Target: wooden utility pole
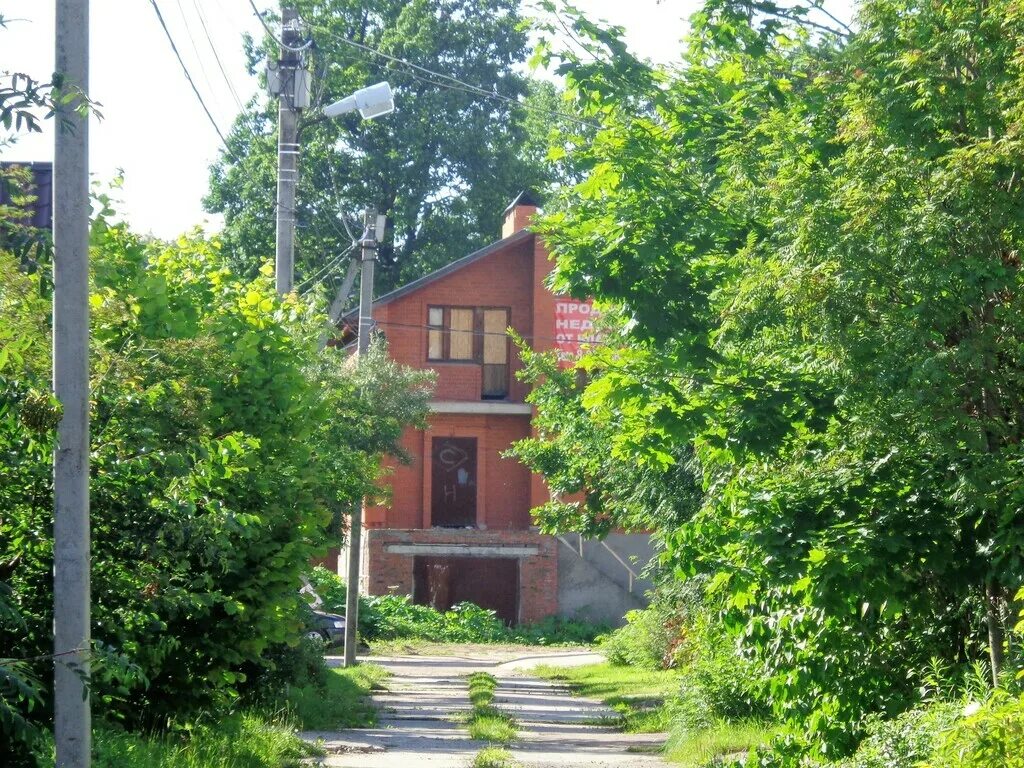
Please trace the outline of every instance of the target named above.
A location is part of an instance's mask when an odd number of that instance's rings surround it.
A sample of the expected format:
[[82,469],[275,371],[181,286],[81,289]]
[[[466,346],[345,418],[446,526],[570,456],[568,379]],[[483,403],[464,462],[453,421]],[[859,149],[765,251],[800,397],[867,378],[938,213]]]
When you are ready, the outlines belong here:
[[55,117],[53,305],[53,388],[62,409],[54,457],[54,728],[57,768],[88,768],[91,760],[91,717],[88,685],[90,668],[89,395],[88,237],[89,233],[88,122],[89,0],[56,0],[55,68],[61,84],[55,95],[58,104]]
[[282,32],[280,57],[278,63],[278,75],[280,79],[277,208],[277,227],[275,273],[277,291],[283,295],[292,291],[294,278],[295,223],[295,207],[298,172],[299,146],[298,142],[299,88],[302,83],[301,59],[298,47],[300,37],[298,29],[298,15],[295,9],[282,6]]
[[[364,214],[365,229],[361,241],[361,266],[357,356],[361,358],[368,353],[373,323],[373,287],[378,238],[385,230],[385,216],[378,216],[374,207],[368,207]],[[347,568],[346,621],[344,641],[344,666],[349,667],[356,665],[356,654],[358,619],[358,602],[360,586],[362,507],[361,503],[351,514],[347,546]]]

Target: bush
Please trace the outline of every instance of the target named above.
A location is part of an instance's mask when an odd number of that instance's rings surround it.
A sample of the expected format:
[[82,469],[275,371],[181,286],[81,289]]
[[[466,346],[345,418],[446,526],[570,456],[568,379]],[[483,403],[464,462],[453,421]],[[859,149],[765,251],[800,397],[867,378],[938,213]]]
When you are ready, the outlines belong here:
[[[608,631],[608,627],[559,617],[550,617],[532,625],[507,627],[493,611],[468,602],[459,603],[443,613],[429,606],[417,605],[406,595],[367,596],[360,596],[359,619],[359,632],[364,640],[419,640],[436,642],[489,643],[501,642],[534,645],[589,644]],[[308,577],[310,583],[323,601],[323,610],[344,614],[347,590],[344,581],[328,569],[318,566],[313,568]]]
[[1014,698],[1004,692],[997,692],[990,700],[972,713],[958,720],[942,738],[932,757],[926,764],[932,768],[1024,768],[1024,696]]
[[[234,705],[241,685],[299,635],[300,578],[312,558],[338,537],[332,513],[374,489],[382,453],[395,450],[405,424],[421,416],[428,398],[426,374],[397,368],[379,346],[356,370],[316,348],[322,322],[306,300],[278,295],[267,272],[246,281],[229,274],[218,242],[193,235],[169,244],[141,237],[101,219],[92,226],[91,338],[93,443],[91,488],[93,620],[95,641],[123,656],[137,673],[128,681],[95,676],[93,693],[107,718],[144,729],[221,714]],[[58,411],[49,396],[49,306],[37,296],[40,276],[24,275],[11,255],[0,251],[0,571],[23,622],[0,621],[0,646],[7,657],[39,659],[29,673],[45,683],[40,702],[30,713],[4,690],[19,715],[41,727],[50,716],[49,670],[45,657],[52,649],[52,444]],[[0,753],[9,753],[8,734],[0,732]]]
[[938,743],[942,732],[948,729],[956,719],[963,708],[959,705],[943,702],[910,710],[891,720],[872,719],[867,728],[867,734],[853,755],[837,764],[835,768],[916,768],[930,757]]
[[629,611],[625,616],[627,624],[611,633],[602,644],[602,649],[611,663],[627,666],[634,666],[646,669],[660,669],[672,666],[671,652],[675,641],[675,633],[668,621],[663,606],[652,606],[646,609]]

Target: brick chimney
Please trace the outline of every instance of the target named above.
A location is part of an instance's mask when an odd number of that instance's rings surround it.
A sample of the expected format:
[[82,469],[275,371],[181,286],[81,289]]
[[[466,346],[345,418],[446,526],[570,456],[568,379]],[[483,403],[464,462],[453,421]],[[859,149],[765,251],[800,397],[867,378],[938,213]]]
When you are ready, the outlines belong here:
[[516,197],[503,213],[502,238],[505,238],[529,226],[533,217],[537,213],[539,205],[536,194],[530,190],[525,190]]

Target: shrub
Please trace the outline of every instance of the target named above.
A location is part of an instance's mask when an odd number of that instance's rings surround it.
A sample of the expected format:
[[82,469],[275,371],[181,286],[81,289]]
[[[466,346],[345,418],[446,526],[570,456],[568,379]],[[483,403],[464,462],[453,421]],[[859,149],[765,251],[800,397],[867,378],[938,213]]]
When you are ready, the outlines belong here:
[[674,633],[662,607],[653,605],[646,609],[629,611],[625,616],[627,624],[611,633],[602,645],[602,649],[611,663],[650,669],[660,669],[671,665],[670,653],[674,643]]
[[944,702],[910,710],[891,720],[872,718],[867,728],[867,734],[853,755],[837,764],[835,768],[916,768],[931,755],[937,744],[943,731],[947,730],[956,719],[962,706]]
[[[441,612],[429,606],[417,605],[406,595],[360,596],[359,633],[366,640],[420,640],[438,642],[484,643],[506,642],[536,645],[581,644],[590,643],[608,631],[608,627],[551,616],[535,624],[507,627],[493,611],[468,602],[459,603],[447,611]],[[317,565],[308,575],[310,583],[323,600],[323,610],[344,613],[347,590],[344,581],[327,569]]]
[[997,692],[989,701],[970,714],[958,720],[948,732],[943,735],[931,759],[927,761],[928,768],[1024,768],[1024,695],[1018,698],[1012,697],[1004,692]]

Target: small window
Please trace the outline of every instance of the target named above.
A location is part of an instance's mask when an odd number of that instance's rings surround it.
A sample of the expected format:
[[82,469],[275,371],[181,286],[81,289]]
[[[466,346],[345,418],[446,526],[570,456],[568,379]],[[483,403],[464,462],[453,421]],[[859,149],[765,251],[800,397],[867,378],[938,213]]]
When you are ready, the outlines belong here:
[[450,313],[450,343],[449,359],[468,361],[474,359],[474,310],[465,308],[451,308]]
[[428,359],[433,360],[440,360],[444,359],[444,309],[441,307],[430,307],[428,310]]

